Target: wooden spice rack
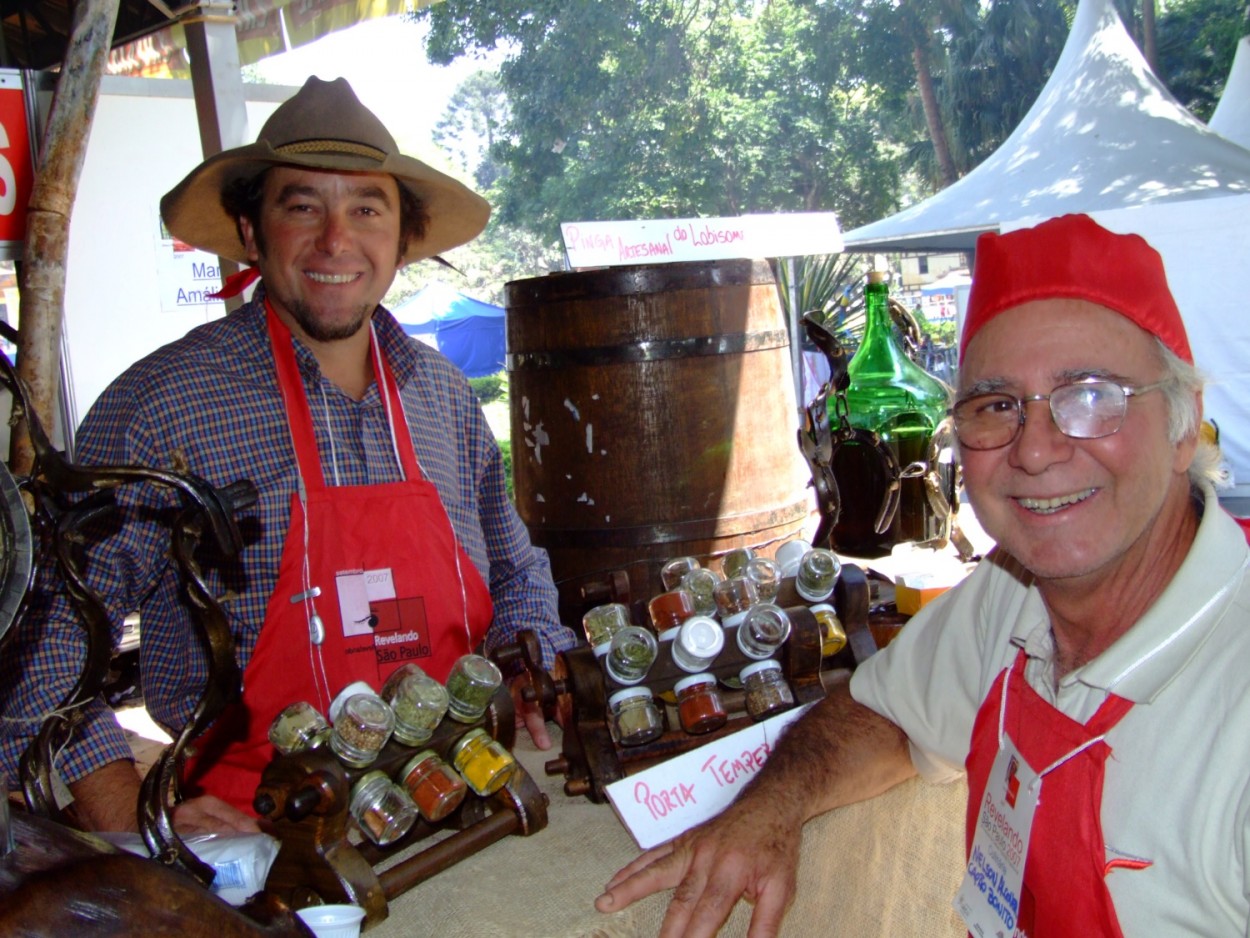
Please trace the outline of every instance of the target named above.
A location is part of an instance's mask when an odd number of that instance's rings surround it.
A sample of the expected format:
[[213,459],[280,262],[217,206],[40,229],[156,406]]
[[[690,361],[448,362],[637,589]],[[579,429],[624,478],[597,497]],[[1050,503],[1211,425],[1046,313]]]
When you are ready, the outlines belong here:
[[[392,739],[371,765],[358,769],[344,766],[327,747],[287,756],[277,754],[263,772],[253,807],[270,821],[282,846],[266,880],[266,890],[296,909],[319,903],[354,903],[366,909],[365,928],[387,918],[389,900],[509,835],[529,836],[547,825],[547,798],[520,764],[507,786],[486,799],[469,792],[461,806],[435,825],[419,817],[407,835],[383,848],[367,840],[354,843],[348,836],[355,826],[349,814],[350,790],[358,777],[379,769],[395,779],[416,752],[431,748],[447,762],[455,742],[479,726],[510,750],[515,742],[515,710],[507,687],[498,689],[483,718],[468,725],[445,718],[427,743],[412,748]],[[407,856],[414,847],[427,841],[429,845]]]
[[[693,736],[681,728],[673,705],[664,706],[665,732],[654,741],[636,746],[620,746],[609,729],[607,699],[623,686],[608,676],[588,645],[561,653],[559,665],[568,675],[537,692],[546,709],[558,706],[566,712],[561,756],[546,763],[548,776],[564,775],[564,791],[571,796],[584,796],[597,803],[606,801],[606,785],[751,725],[742,691],[720,690],[730,718],[724,727],[709,733]],[[868,625],[869,587],[862,568],[845,565],[831,601],[849,639],[846,649],[829,659],[822,659],[820,627],[808,603],[795,592],[793,578],[787,578],[774,602],[786,610],[791,620],[792,630],[778,658],[798,706],[826,696],[822,674],[851,668],[877,649]],[[661,652],[643,684],[657,697],[670,694],[677,682],[690,675],[673,662],[662,642]],[[736,677],[741,669],[754,661],[739,650],[733,630],[727,630],[724,648],[707,671],[719,678]]]

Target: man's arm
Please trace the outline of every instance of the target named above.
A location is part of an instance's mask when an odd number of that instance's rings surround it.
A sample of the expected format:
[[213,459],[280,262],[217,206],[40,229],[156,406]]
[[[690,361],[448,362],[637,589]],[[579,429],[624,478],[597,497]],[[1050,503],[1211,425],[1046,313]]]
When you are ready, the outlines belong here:
[[[132,761],[120,760],[106,764],[68,786],[75,799],[71,812],[77,824],[85,830],[105,832],[138,832],[137,809],[142,781]],[[174,825],[183,836],[211,833],[256,833],[260,831],[258,821],[215,797],[206,795],[185,801],[174,809]]]
[[915,774],[904,733],[888,720],[855,701],[844,683],[788,730],[756,779],[728,809],[717,817],[670,842],[647,851],[615,875],[595,904],[601,912],[615,912],[658,890],[676,887],[663,923],[661,938],[715,936],[740,897],[754,904],[750,935],[775,935],[794,895],[802,825],[808,820],[832,808],[874,797]]

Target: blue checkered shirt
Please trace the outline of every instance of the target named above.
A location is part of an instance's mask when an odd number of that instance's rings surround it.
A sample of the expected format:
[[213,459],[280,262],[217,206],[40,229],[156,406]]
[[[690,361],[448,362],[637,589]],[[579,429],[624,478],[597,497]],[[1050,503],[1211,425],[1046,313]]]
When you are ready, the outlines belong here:
[[[245,548],[237,558],[225,560],[206,536],[198,558],[214,595],[232,597],[225,603],[242,667],[251,658],[277,576],[297,473],[265,326],[261,287],[253,301],[225,318],[200,327],[134,365],[105,391],[79,428],[77,460],[85,464],[132,464],[187,470],[218,486],[248,478],[259,488],[259,502],[239,517]],[[507,495],[501,453],[465,378],[442,354],[408,337],[390,314],[380,307],[373,317],[376,333],[395,374],[422,472],[435,484],[463,547],[491,590],[495,615],[486,640],[488,650],[513,640],[523,627],[537,630],[546,665],[577,640],[560,622],[546,553],[530,545],[528,534]],[[187,723],[204,685],[207,668],[169,551],[172,510],[167,494],[145,484],[119,490],[120,512],[101,526],[100,540],[88,549],[88,581],[106,600],[117,642],[125,613],[140,611],[142,687],[147,708],[158,722],[174,730]],[[80,673],[84,652],[81,629],[53,571],[45,569],[31,596],[31,609],[0,661],[0,765],[15,790],[18,759],[41,720],[67,694]],[[312,410],[324,474],[329,484],[360,485],[399,479],[384,408],[374,385],[358,403],[322,376],[311,352],[296,341],[297,359]],[[68,783],[111,761],[132,757],[123,733],[105,702],[96,701],[57,766]]]

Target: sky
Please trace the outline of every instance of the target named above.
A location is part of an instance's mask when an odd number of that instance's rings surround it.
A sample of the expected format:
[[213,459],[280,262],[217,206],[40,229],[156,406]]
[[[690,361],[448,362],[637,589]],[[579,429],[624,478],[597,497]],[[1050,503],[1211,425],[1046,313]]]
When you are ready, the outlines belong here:
[[431,141],[432,133],[457,85],[484,63],[464,57],[445,67],[432,65],[426,60],[423,42],[427,27],[424,22],[411,23],[398,16],[365,21],[288,52],[262,60],[254,68],[266,82],[299,86],[312,74],[324,79],[346,77],[363,103],[377,114],[395,137],[403,151],[444,168],[447,162]]

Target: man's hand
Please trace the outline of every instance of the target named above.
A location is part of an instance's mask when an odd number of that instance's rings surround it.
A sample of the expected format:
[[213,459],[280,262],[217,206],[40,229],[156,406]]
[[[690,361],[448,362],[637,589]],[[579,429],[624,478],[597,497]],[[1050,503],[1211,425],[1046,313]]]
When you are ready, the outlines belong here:
[[212,795],[202,795],[185,801],[176,806],[173,815],[175,829],[182,835],[246,833],[261,833],[257,819],[240,811],[224,801]]
[[643,853],[614,876],[594,903],[601,913],[615,912],[659,890],[676,887],[660,932],[661,938],[712,938],[722,927],[740,897],[755,905],[748,934],[753,938],[776,935],[795,894],[802,819],[787,818],[764,800],[748,798],[732,805],[721,815],[665,844]]
[[[524,700],[523,693],[531,684],[528,672],[523,672],[510,680],[510,688],[516,713],[516,724],[518,729],[524,727],[539,750],[549,750],[553,745],[546,727],[546,722],[539,701],[529,702]],[[557,656],[550,674],[554,680],[560,680],[568,676],[561,657]],[[557,706],[555,716],[556,723],[562,727],[566,724],[564,708]]]

